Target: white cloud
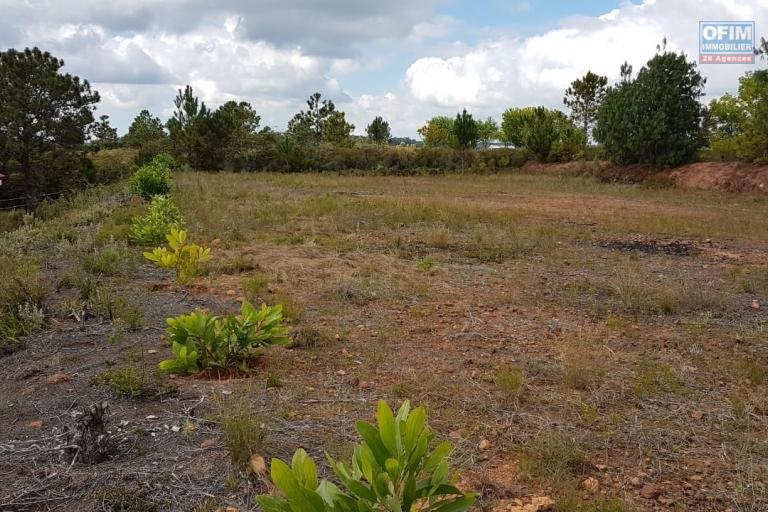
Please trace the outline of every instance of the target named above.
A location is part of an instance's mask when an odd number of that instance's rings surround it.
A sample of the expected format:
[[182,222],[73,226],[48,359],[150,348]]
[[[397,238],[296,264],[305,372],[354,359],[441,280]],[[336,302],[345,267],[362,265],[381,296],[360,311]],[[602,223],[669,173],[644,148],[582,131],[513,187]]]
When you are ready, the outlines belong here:
[[[415,100],[445,107],[496,107],[497,114],[512,105],[544,104],[557,107],[561,105],[563,92],[570,82],[590,70],[617,79],[621,63],[626,60],[637,70],[652,56],[656,45],[666,36],[668,49],[685,51],[692,60],[698,57],[698,19],[703,18],[712,19],[755,20],[758,28],[768,22],[768,1],[742,2],[731,0],[720,0],[705,3],[697,0],[682,0],[658,2],[647,0],[639,5],[628,3],[599,17],[577,17],[565,20],[560,28],[527,38],[501,37],[478,44],[468,51],[449,57],[426,57],[416,60],[405,73],[405,84]],[[707,94],[715,97],[737,87],[737,77],[755,66],[727,65],[705,65],[700,69],[708,79]]]

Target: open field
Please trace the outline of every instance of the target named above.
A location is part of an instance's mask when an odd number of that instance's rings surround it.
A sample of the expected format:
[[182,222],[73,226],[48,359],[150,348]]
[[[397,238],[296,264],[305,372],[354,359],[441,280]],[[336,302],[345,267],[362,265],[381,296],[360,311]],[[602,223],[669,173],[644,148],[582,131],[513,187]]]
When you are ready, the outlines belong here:
[[[465,487],[481,493],[478,510],[515,510],[510,503],[529,496],[551,496],[557,511],[610,512],[664,510],[756,512],[768,509],[768,197],[601,183],[590,179],[514,173],[431,177],[371,177],[305,174],[176,173],[174,195],[195,241],[219,241],[205,275],[183,288],[141,258],[141,249],[124,242],[131,219],[146,207],[116,186],[87,192],[70,202],[44,207],[39,221],[0,235],[0,288],[19,287],[41,305],[22,314],[21,342],[0,342],[0,510],[214,511],[226,506],[255,511],[254,495],[270,491],[265,480],[242,469],[252,451],[285,459],[302,446],[319,461],[324,450],[345,457],[355,439],[354,420],[372,417],[377,399],[426,405],[433,428],[456,445],[453,461]],[[241,298],[283,304],[294,328],[295,347],[269,349],[248,378],[211,380],[157,375],[156,363],[170,354],[162,335],[166,317],[199,308],[235,312]],[[57,449],[72,411],[99,401],[110,402],[110,428],[118,444],[113,459],[94,466],[71,464]]]

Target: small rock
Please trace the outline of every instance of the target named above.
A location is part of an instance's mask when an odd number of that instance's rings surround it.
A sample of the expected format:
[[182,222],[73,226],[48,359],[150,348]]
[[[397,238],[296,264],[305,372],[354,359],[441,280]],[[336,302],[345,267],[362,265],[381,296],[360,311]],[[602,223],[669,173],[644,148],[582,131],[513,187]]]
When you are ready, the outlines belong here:
[[756,310],[760,309],[761,306],[758,300],[752,300],[752,301],[751,305],[752,309],[756,309]]
[[267,468],[265,460],[263,456],[257,454],[253,454],[250,458],[248,465],[248,470],[252,473],[256,475],[263,475],[267,473]]
[[159,351],[155,349],[149,349],[148,351],[147,349],[147,354],[155,354]]
[[487,439],[482,439],[484,440],[481,440],[478,446],[480,450],[486,450],[492,447],[492,446],[491,442]]
[[703,418],[704,413],[702,411],[698,410],[692,410],[690,411],[689,412],[689,416],[693,419],[699,420]]
[[594,493],[598,491],[600,486],[599,482],[596,478],[592,477],[588,477],[588,478],[584,480],[581,484],[582,488],[591,493]]
[[47,384],[57,384],[71,380],[70,376],[62,372],[57,372],[49,377],[47,380]]
[[644,498],[649,499],[657,499],[662,494],[662,490],[657,486],[653,484],[645,485],[640,491],[640,495]]
[[336,375],[341,376],[342,376],[346,375],[346,371],[342,369],[338,370],[337,369]]
[[237,292],[233,289],[230,289],[225,292],[227,296],[232,296],[236,295]]
[[33,420],[35,421],[31,421],[28,425],[29,427],[37,429],[41,429],[42,428],[44,424],[43,420]]
[[637,487],[639,488],[642,484],[642,480],[638,477],[637,476],[630,478],[630,480],[629,481],[632,486]]
[[369,389],[373,389],[374,387],[374,383],[370,381],[365,381],[361,380],[358,384],[358,389],[362,390]]
[[145,419],[150,420],[154,420],[158,418],[157,416],[153,415],[149,415],[145,417]]
[[608,465],[600,464],[596,464],[595,467],[600,471],[606,471],[608,467],[606,466]]
[[171,428],[171,431],[175,433],[178,433],[181,429],[181,427],[177,425],[173,425]]
[[212,438],[210,438],[203,441],[200,446],[202,449],[206,449],[213,448],[216,444],[216,440]]

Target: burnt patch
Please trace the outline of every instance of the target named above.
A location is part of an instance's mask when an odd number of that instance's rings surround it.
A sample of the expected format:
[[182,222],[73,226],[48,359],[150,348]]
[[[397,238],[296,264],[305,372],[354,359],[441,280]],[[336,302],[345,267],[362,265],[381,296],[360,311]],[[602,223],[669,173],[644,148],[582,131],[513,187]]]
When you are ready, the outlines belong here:
[[635,240],[602,240],[595,243],[599,247],[626,252],[637,252],[647,254],[664,254],[672,256],[691,256],[696,254],[697,250],[692,244],[678,240],[652,240],[637,239]]

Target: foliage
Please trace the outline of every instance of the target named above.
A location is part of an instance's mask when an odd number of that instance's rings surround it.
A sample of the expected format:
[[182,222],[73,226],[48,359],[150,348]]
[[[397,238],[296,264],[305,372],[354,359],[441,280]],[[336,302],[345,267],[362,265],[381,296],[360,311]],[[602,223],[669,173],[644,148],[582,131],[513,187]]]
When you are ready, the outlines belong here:
[[585,145],[591,136],[591,130],[597,118],[597,112],[606,92],[607,81],[607,77],[598,75],[589,71],[581,78],[573,81],[566,91],[563,103],[571,109],[571,119],[581,128],[584,138]]
[[335,111],[328,116],[323,125],[322,134],[322,141],[331,144],[338,146],[351,147],[355,144],[350,135],[356,126],[347,122],[345,116],[345,112]]
[[211,122],[212,133],[206,135],[214,138],[216,142],[211,148],[213,152],[208,157],[209,161],[205,168],[217,169],[221,164],[225,168],[230,169],[237,168],[248,149],[259,126],[261,118],[248,102],[243,102],[228,101],[213,112]]
[[140,167],[131,177],[129,181],[129,186],[132,193],[139,195],[149,201],[153,196],[170,194],[171,189],[171,183],[170,168],[168,164],[168,160],[162,155],[158,155],[149,163]]
[[376,116],[373,120],[366,128],[367,135],[370,142],[381,145],[382,144],[388,144],[391,138],[391,133],[389,123],[380,116]]
[[59,73],[65,62],[36,48],[21,51],[11,49],[0,53],[0,143],[0,162],[6,162],[12,159],[18,162],[23,181],[24,194],[30,197],[27,204],[28,209],[39,192],[51,186],[40,186],[50,180],[49,174],[57,171],[48,166],[45,160],[55,154],[60,155],[82,148],[90,125],[93,121],[94,106],[99,100],[98,92],[92,91],[89,83],[69,74]]
[[176,108],[171,119],[167,123],[169,139],[173,153],[184,162],[197,169],[205,168],[206,159],[216,143],[206,136],[210,129],[211,117],[211,111],[194,94],[192,87],[187,85],[183,91],[179,88],[174,103]]
[[454,120],[446,116],[436,116],[429,120],[423,127],[419,128],[418,132],[427,147],[453,147],[457,145],[457,142],[454,130]]
[[15,340],[22,336],[30,334],[41,327],[44,319],[42,307],[42,303],[47,291],[40,279],[38,266],[32,261],[19,261],[3,258],[0,261],[0,346],[9,340]]
[[108,115],[101,115],[98,122],[94,123],[91,129],[91,137],[90,146],[97,151],[104,149],[109,149],[117,147],[119,144],[119,140],[117,134],[117,130],[111,126]]
[[211,260],[211,249],[194,244],[186,244],[187,235],[186,231],[171,226],[170,232],[166,236],[170,248],[157,247],[151,252],[143,252],[144,257],[153,262],[159,267],[175,269],[176,281],[181,284],[186,284],[200,273],[200,264]]
[[550,160],[567,160],[579,157],[584,145],[583,138],[573,124],[561,111],[547,109],[543,107],[528,107],[520,109],[516,108],[506,110],[503,115],[502,129],[503,139],[517,147],[523,147],[530,151],[539,161],[544,162]]
[[192,372],[207,368],[225,369],[236,365],[246,371],[248,361],[259,355],[255,350],[261,346],[287,344],[291,341],[287,334],[288,330],[282,323],[282,306],[278,305],[270,307],[264,304],[258,310],[247,301],[242,301],[241,314],[220,317],[201,310],[166,320],[169,326],[167,330],[172,347],[173,359],[163,361],[158,365],[161,370],[175,373]]
[[167,137],[163,124],[159,118],[153,116],[148,110],[144,109],[134,119],[125,136],[124,141],[127,145],[134,147],[140,147],[146,144],[161,140]]
[[453,130],[458,146],[462,148],[475,148],[479,137],[478,126],[472,115],[468,113],[465,108],[461,113],[457,114],[453,124]]
[[304,144],[319,145],[323,138],[325,124],[336,110],[333,102],[329,100],[321,100],[321,94],[316,92],[307,101],[308,109],[300,111],[289,121],[287,133],[300,144]]
[[128,148],[116,148],[114,149],[103,149],[97,152],[88,154],[88,157],[92,164],[94,172],[94,177],[93,181],[96,183],[105,184],[130,176],[136,169],[135,159],[137,155],[136,149]]
[[595,137],[604,147],[606,155],[612,160],[621,164],[644,163],[661,166],[679,165],[692,161],[702,144],[702,128],[703,108],[699,102],[705,81],[697,70],[694,62],[688,62],[685,55],[665,51],[654,56],[639,72],[636,79],[632,79],[630,66],[623,67],[621,82],[609,88],[598,112]]
[[350,467],[327,456],[341,487],[326,480],[318,480],[316,464],[303,449],[296,450],[290,466],[281,460],[273,459],[271,465],[271,479],[284,497],[260,496],[256,499],[264,512],[307,512],[311,511],[356,512],[388,511],[393,512],[417,510],[425,512],[463,512],[472,506],[476,498],[474,494],[466,494],[451,484],[447,459],[452,449],[450,442],[442,442],[430,452],[430,444],[435,435],[426,423],[426,411],[422,406],[411,411],[409,402],[404,402],[396,416],[385,401],[380,401],[377,410],[377,427],[363,421],[357,422],[356,427],[363,441],[356,446]]
[[152,198],[148,211],[145,215],[133,218],[132,223],[131,231],[129,235],[130,240],[141,245],[149,245],[159,243],[163,241],[172,228],[180,229],[183,225],[183,219],[179,209],[170,197],[162,195],[157,195]]
[[492,141],[500,138],[501,136],[497,122],[492,117],[488,117],[486,120],[477,122],[478,134],[478,142],[482,148],[488,148],[491,142]]

